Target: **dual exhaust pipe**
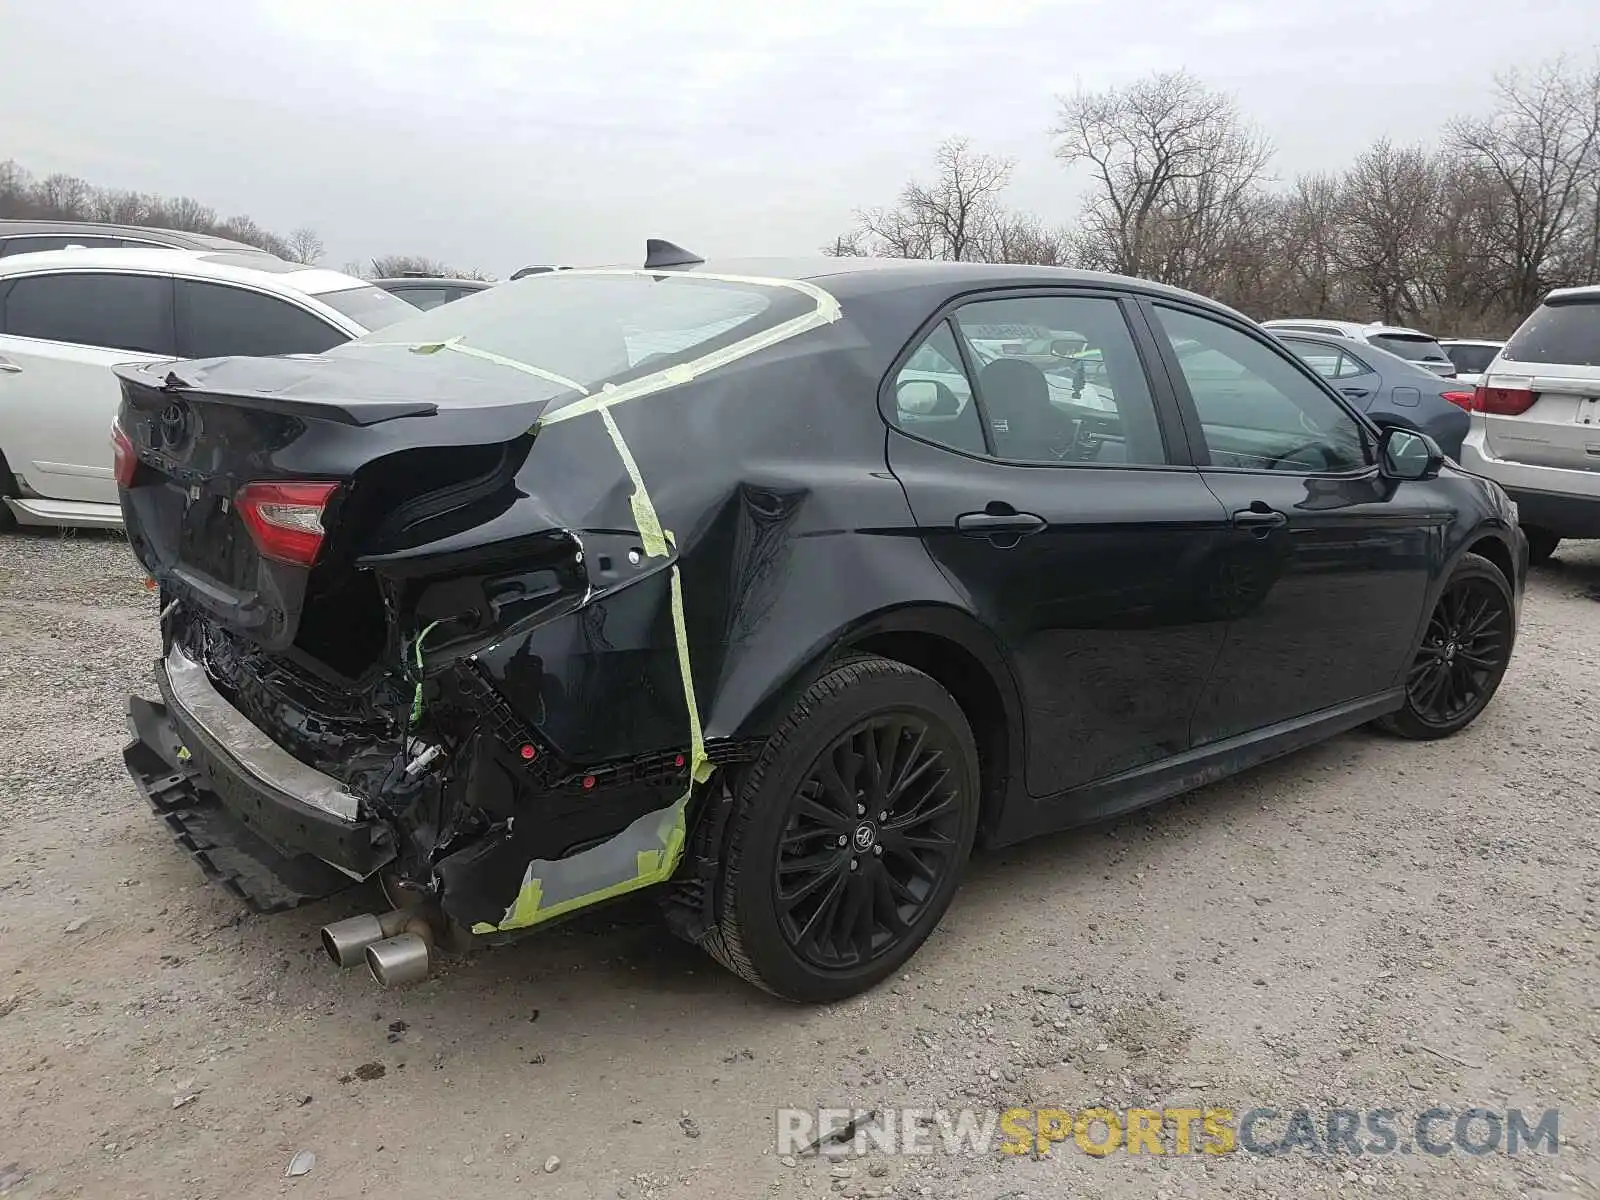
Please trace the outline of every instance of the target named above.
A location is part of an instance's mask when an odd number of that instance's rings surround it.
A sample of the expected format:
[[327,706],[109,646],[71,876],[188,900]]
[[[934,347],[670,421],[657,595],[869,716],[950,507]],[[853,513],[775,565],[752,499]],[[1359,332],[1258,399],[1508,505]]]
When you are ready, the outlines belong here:
[[386,988],[418,983],[427,978],[434,964],[435,931],[432,925],[416,911],[397,910],[384,914],[363,914],[334,923],[320,930],[323,947],[335,964],[346,969],[365,963],[375,981]]

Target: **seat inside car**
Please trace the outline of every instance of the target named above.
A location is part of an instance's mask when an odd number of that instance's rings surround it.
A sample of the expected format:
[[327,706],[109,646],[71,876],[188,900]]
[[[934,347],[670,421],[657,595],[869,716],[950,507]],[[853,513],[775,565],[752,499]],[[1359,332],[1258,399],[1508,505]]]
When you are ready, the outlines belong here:
[[1053,461],[1057,459],[1056,449],[1071,442],[1070,431],[1051,403],[1048,383],[1039,367],[1025,361],[1001,358],[989,363],[979,373],[978,386],[990,423],[997,454],[1001,458],[1022,461]]

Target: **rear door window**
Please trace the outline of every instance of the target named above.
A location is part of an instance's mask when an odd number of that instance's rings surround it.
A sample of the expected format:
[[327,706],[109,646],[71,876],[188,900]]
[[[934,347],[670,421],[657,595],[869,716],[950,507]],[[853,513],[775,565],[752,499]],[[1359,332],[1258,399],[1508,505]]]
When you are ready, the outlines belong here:
[[322,318],[277,297],[226,284],[179,279],[177,286],[177,309],[178,355],[187,358],[208,358],[239,355],[260,357],[299,353],[319,353],[348,340],[348,336]]
[[[996,457],[1013,461],[1053,464],[1165,464],[1169,460],[1147,377],[1119,302],[1105,297],[1058,294],[974,301],[959,308],[954,318],[976,375],[976,388]],[[1043,336],[999,340],[986,334],[1002,328],[1038,330]]]
[[1504,348],[1505,360],[1519,362],[1584,366],[1600,366],[1600,296],[1578,300],[1565,300],[1541,305],[1518,329]]
[[5,334],[93,347],[161,355],[174,355],[172,281],[169,277],[118,273],[63,272],[16,278],[5,296],[0,328]]
[[1369,372],[1371,368],[1342,349],[1300,339],[1283,338],[1284,343],[1304,362],[1323,378],[1332,379],[1348,378]]

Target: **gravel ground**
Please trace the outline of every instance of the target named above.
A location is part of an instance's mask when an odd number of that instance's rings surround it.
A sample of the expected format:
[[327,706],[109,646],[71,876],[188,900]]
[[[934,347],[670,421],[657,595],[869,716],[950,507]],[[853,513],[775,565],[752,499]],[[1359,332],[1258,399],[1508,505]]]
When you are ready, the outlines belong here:
[[[124,542],[111,536],[10,535],[0,543],[0,903],[0,1195],[80,1197],[813,1197],[831,1194],[958,1197],[1600,1196],[1600,965],[1596,959],[1600,757],[1600,544],[1570,546],[1532,578],[1515,662],[1491,710],[1450,742],[1411,745],[1361,731],[1116,823],[980,857],[944,924],[898,983],[830,1009],[794,1009],[762,997],[659,931],[642,902],[583,918],[510,948],[457,962],[418,989],[391,994],[324,961],[314,935],[321,923],[373,905],[357,893],[286,916],[254,918],[202,880],[125,782],[119,755],[126,693],[147,688],[156,613]],[[1217,1107],[1560,1110],[1560,1154],[1087,1156],[1069,1142],[1041,1159],[996,1154],[782,1160],[773,1148],[777,1107],[1086,1107]],[[317,1156],[308,1175],[284,1178],[299,1150]]]

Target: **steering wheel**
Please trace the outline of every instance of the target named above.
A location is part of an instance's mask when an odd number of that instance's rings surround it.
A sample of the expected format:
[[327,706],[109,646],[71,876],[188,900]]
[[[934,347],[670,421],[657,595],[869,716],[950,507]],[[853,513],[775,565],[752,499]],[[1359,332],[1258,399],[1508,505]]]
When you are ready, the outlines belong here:
[[1334,462],[1327,446],[1319,440],[1299,444],[1281,453],[1267,457],[1268,469],[1272,470],[1279,469],[1278,464],[1287,462],[1304,451],[1313,450],[1317,451],[1322,459],[1321,466],[1325,468],[1332,467]]

